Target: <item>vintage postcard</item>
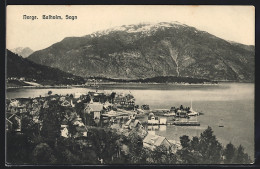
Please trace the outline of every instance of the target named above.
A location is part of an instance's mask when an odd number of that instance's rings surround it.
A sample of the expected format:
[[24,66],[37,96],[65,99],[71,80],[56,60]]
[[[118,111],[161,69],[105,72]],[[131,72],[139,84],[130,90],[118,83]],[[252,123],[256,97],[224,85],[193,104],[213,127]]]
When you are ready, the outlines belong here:
[[6,9],[7,13],[6,26],[6,110],[5,114],[6,130],[6,165],[98,165],[121,164],[158,165],[195,164],[254,164],[254,138],[255,38],[255,8],[251,6],[231,6],[144,5],[10,5]]

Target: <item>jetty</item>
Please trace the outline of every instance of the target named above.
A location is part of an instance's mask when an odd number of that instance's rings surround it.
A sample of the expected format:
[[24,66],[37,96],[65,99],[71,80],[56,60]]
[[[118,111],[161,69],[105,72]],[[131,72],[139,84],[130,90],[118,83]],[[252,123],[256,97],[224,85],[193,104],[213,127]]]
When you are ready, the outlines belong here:
[[176,121],[172,123],[175,125],[178,126],[200,126],[200,123],[197,121]]

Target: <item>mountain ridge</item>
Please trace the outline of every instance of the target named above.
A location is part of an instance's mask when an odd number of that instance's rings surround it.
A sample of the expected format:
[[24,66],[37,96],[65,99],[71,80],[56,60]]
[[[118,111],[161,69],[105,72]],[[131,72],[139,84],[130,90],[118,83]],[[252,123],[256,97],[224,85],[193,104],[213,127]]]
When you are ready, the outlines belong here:
[[204,78],[212,80],[247,82],[254,82],[254,49],[242,44],[230,42],[212,35],[207,32],[182,24],[162,22],[158,24],[150,24],[126,25],[115,29],[113,28],[103,31],[98,31],[88,35],[80,37],[67,37],[45,49],[34,52],[27,58],[37,63],[57,68],[69,73],[75,74],[82,77],[95,76],[102,76],[112,78],[140,78],[160,76],[178,76],[200,78]]

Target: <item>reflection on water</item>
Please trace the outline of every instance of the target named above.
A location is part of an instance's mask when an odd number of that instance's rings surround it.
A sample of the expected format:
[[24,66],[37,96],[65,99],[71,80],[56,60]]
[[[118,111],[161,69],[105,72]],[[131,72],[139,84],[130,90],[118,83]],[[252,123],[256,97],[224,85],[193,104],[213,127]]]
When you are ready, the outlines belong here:
[[[195,136],[199,137],[201,132],[202,132],[209,126],[211,126],[219,141],[224,145],[230,142],[230,141],[237,146],[240,144],[244,146],[246,151],[252,158],[254,154],[254,84],[238,83],[225,83],[218,85],[157,85],[130,84],[126,85],[109,85],[101,86],[100,89],[110,93],[111,91],[127,93],[131,92],[136,99],[136,104],[140,105],[147,104],[149,105],[151,109],[157,109],[164,108],[169,109],[173,106],[178,107],[182,105],[186,107],[190,106],[192,101],[192,108],[196,111],[204,113],[196,119],[202,124],[199,126],[176,126],[170,125],[158,127],[158,130],[150,130],[171,140],[178,139],[181,135]],[[77,92],[86,93],[89,91],[93,91],[96,89],[84,88],[52,89],[29,89],[8,89],[6,94],[7,98],[30,97],[45,96],[49,90],[50,90],[55,94],[73,94]],[[224,127],[219,127],[219,122],[222,118]],[[167,117],[167,122],[172,117]]]

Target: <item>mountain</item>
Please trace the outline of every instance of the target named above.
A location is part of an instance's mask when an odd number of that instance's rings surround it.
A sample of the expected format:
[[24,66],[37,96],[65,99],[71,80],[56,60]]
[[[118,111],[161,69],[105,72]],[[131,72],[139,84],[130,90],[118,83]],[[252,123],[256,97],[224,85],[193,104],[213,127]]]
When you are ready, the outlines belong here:
[[155,24],[149,24],[149,23],[133,25],[126,25],[96,32],[92,34],[81,37],[67,37],[60,42],[56,43],[45,49],[37,51],[32,54],[27,58],[33,62],[57,68],[66,72],[84,77],[95,76],[113,78],[133,79],[160,76],[175,76],[201,78],[220,81],[229,81],[250,82],[254,82],[254,48],[244,45],[227,41],[206,32],[177,22],[163,22]]
[[34,51],[28,47],[22,48],[24,47],[19,47],[9,50],[12,51],[12,52],[21,56],[24,58],[25,58],[32,54]]
[[[84,79],[81,77],[76,76],[62,71],[58,69],[49,67],[47,66],[37,64],[29,60],[11,52],[11,51],[7,50],[7,76],[8,82],[12,83],[19,86],[20,85],[24,85],[25,83],[23,82],[28,81],[44,85],[53,85],[66,84],[64,85],[71,84],[80,84],[84,83]],[[20,78],[22,79],[24,80],[20,80]]]

